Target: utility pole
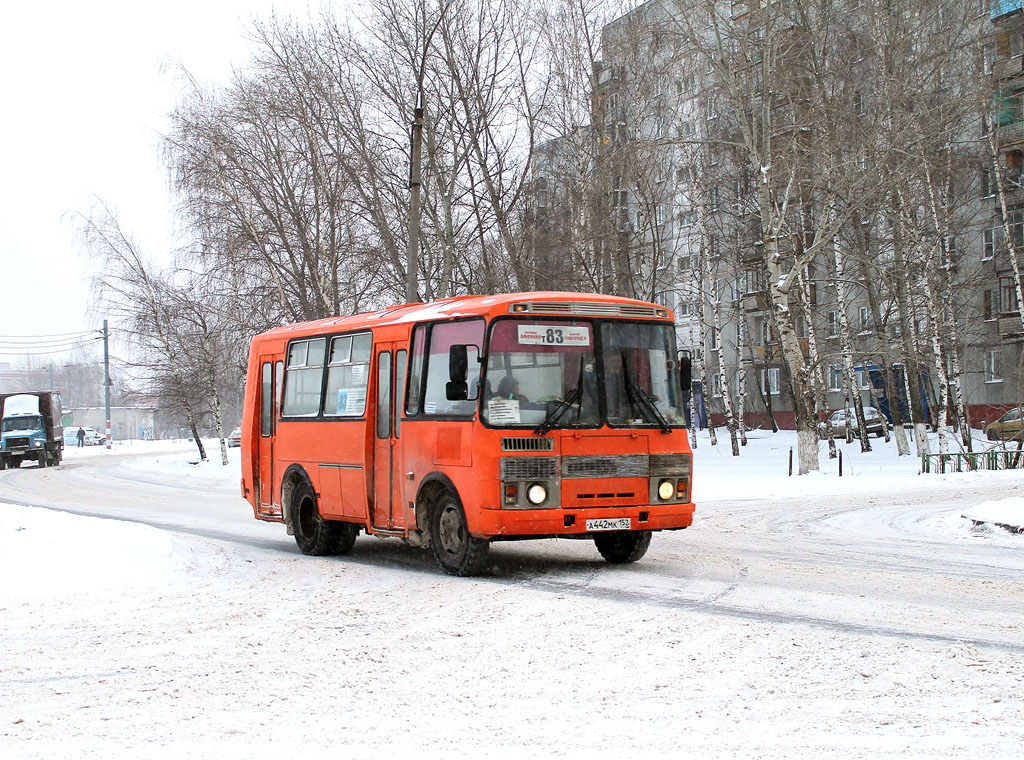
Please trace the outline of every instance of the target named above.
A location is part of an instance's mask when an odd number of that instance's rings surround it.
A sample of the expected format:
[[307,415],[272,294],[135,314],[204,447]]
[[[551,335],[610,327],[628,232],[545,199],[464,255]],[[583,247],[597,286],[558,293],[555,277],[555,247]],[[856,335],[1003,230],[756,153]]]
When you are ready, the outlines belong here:
[[[452,0],[444,0],[437,19],[424,38],[421,58],[416,73],[416,101],[410,133],[410,203],[408,225],[408,240],[406,270],[406,299],[408,303],[419,302],[418,287],[419,270],[418,261],[420,238],[422,163],[422,136],[424,124],[424,81],[426,64],[432,38],[443,21]],[[423,24],[427,23],[426,10],[424,5]]]
[[104,319],[103,324],[104,364],[104,385],[105,407],[106,431],[106,447],[108,450],[112,448],[111,441],[111,417],[110,394],[109,353],[109,338],[108,321]]
[[410,193],[410,201],[407,258],[406,301],[410,303],[418,302],[418,255],[420,232],[420,199],[423,116],[422,66],[419,75],[418,102],[414,110],[414,116],[411,131],[410,177],[409,183]]

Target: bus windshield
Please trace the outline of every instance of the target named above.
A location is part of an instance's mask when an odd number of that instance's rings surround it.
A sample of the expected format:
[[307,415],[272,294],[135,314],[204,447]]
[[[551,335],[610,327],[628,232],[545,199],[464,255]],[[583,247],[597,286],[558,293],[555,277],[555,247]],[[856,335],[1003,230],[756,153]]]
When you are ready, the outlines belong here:
[[493,426],[550,425],[549,415],[558,415],[556,427],[599,427],[600,421],[594,331],[590,322],[567,320],[508,320],[495,322],[491,331],[484,384],[483,420]]
[[613,427],[662,427],[683,424],[671,325],[656,323],[603,322],[596,324],[579,320],[525,320],[505,319],[493,323],[487,353],[482,410],[483,421],[493,426],[532,426],[540,435],[554,428],[597,428],[606,422]]

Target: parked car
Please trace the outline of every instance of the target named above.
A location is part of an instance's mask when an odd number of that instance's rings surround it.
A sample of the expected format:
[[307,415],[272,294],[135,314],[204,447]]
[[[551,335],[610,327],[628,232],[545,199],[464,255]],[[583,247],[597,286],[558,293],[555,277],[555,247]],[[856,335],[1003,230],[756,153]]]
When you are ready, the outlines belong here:
[[986,439],[994,441],[1021,440],[1023,422],[1022,408],[1019,407],[1008,411],[999,418],[985,426]]
[[[834,411],[829,418],[831,424],[833,437],[846,437],[848,424],[853,435],[859,435],[858,431],[856,414],[854,408],[848,408]],[[881,437],[885,434],[888,422],[884,416],[874,407],[864,407],[863,411],[866,429],[869,434],[874,433]],[[819,424],[819,437],[825,438],[827,434],[827,427],[824,422]]]
[[240,447],[241,443],[241,427],[236,427],[230,434],[227,439],[227,447]]

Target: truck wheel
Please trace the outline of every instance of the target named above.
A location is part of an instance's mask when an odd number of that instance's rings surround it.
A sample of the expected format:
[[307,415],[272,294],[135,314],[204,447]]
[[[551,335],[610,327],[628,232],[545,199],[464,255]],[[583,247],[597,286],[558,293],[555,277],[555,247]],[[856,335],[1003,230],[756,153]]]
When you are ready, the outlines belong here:
[[45,450],[39,451],[38,462],[40,467],[45,468],[48,464],[48,460],[49,456]]
[[327,556],[337,551],[339,529],[342,524],[335,521],[326,520],[320,516],[313,491],[308,482],[304,482],[296,487],[292,502],[292,515],[294,534],[297,545],[304,554],[315,556]]
[[597,549],[605,560],[613,564],[621,564],[635,562],[642,558],[648,550],[652,536],[652,531],[613,531],[604,533],[598,533],[594,535],[594,541]]
[[464,511],[458,497],[446,488],[436,500],[430,516],[430,537],[432,550],[437,561],[446,574],[463,577],[477,574],[482,568],[489,549],[489,541],[474,537],[470,534]]

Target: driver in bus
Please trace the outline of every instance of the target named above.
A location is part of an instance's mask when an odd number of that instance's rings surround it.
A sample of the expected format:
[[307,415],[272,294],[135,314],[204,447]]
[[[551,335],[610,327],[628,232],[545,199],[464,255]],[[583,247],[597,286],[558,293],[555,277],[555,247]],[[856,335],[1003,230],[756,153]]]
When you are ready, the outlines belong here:
[[497,397],[501,399],[507,399],[516,400],[522,403],[528,401],[527,397],[519,393],[519,383],[517,379],[510,375],[506,375],[500,381],[498,387]]

